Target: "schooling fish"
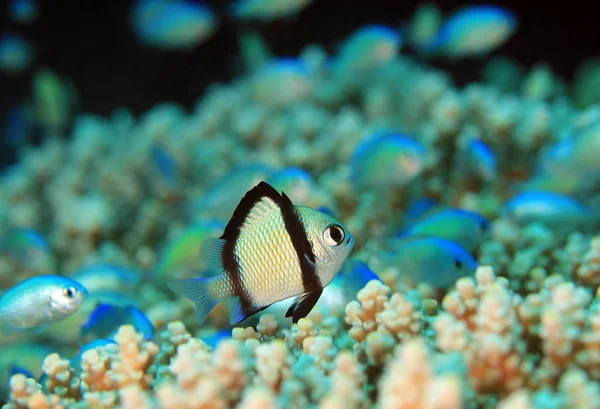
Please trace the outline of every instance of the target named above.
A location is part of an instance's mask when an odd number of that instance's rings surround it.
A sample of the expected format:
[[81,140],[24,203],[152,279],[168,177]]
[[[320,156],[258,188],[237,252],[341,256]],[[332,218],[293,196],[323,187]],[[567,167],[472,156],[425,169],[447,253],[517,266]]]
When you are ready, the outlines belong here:
[[439,51],[449,57],[462,57],[472,55],[483,55],[499,47],[511,37],[518,25],[517,17],[509,10],[500,7],[483,5],[481,6],[468,6],[456,12],[449,17],[440,29],[435,42]]
[[421,173],[424,165],[425,149],[421,143],[411,137],[396,133],[377,133],[357,146],[350,162],[352,173],[352,178],[355,183],[362,186],[383,187],[404,186]]
[[7,335],[34,328],[41,329],[52,323],[66,318],[77,311],[88,294],[86,289],[80,283],[64,277],[56,276],[38,276],[26,280],[11,289],[0,298],[0,334]]
[[207,239],[204,253],[210,258],[213,269],[222,273],[215,277],[173,281],[168,284],[173,291],[195,302],[198,320],[201,324],[220,299],[235,295],[238,299],[230,317],[230,323],[235,324],[261,311],[276,302],[292,297],[297,296],[285,315],[295,322],[307,315],[315,305],[324,289],[336,276],[355,243],[354,238],[341,223],[330,216],[307,207],[293,205],[285,193],[280,194],[271,186],[263,181],[246,193],[235,210],[221,237],[217,239]]

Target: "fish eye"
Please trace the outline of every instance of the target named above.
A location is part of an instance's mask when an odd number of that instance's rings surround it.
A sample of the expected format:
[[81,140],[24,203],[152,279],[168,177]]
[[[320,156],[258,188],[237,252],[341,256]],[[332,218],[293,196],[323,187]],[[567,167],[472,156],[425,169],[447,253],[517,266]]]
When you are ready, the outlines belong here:
[[330,246],[336,246],[342,243],[345,237],[344,231],[342,227],[338,225],[330,225],[324,230],[323,234],[323,238],[326,244]]
[[63,294],[66,298],[71,299],[74,297],[77,291],[74,287],[68,287],[63,289]]
[[459,269],[461,269],[463,266],[463,264],[461,260],[457,259],[455,261],[455,266]]

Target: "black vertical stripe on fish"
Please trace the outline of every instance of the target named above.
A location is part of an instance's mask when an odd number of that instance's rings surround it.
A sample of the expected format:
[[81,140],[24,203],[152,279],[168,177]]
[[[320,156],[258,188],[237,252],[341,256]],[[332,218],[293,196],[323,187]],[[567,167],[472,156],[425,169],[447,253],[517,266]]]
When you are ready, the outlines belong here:
[[321,295],[324,289],[320,289],[313,292],[304,295],[296,299],[292,304],[287,311],[285,315],[286,318],[292,317],[292,322],[296,323],[302,318],[306,317],[310,312],[317,302]]
[[312,292],[320,290],[323,288],[318,276],[315,268],[316,260],[314,253],[303,224],[291,201],[284,192],[282,194],[279,205],[286,229],[289,235],[300,265],[302,275],[303,285],[305,292]]
[[255,205],[264,197],[269,197],[276,201],[280,200],[275,189],[263,181],[247,192],[240,201],[220,238],[225,240],[225,244],[223,248],[222,257],[223,268],[227,273],[231,281],[234,293],[238,296],[242,312],[247,316],[252,315],[253,307],[246,288],[242,280],[235,252],[235,245],[239,237],[243,223]]

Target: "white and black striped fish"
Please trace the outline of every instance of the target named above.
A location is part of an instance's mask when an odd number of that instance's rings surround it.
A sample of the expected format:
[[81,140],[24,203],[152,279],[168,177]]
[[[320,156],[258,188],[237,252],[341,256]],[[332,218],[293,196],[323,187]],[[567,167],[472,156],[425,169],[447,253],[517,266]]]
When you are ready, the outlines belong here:
[[222,272],[215,277],[170,281],[169,286],[173,291],[195,302],[198,322],[202,323],[221,298],[235,296],[238,300],[230,316],[230,323],[235,324],[261,311],[276,302],[297,296],[286,315],[296,322],[310,312],[318,300],[323,290],[338,273],[355,243],[353,236],[336,220],[330,216],[308,207],[294,206],[285,193],[280,194],[271,186],[263,181],[246,193],[235,210],[221,237],[207,240],[202,253],[213,270]]

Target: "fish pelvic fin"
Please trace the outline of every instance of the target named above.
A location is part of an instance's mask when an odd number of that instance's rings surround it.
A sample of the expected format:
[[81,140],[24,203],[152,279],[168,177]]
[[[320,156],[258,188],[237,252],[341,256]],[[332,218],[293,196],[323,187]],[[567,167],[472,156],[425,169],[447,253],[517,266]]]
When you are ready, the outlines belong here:
[[243,306],[239,297],[233,305],[230,316],[230,324],[234,325],[262,311],[271,305],[261,306]]
[[209,314],[219,301],[219,298],[213,292],[210,287],[212,278],[197,278],[195,279],[191,279],[175,280],[168,282],[168,286],[171,290],[180,295],[189,299],[194,302],[196,309],[196,317],[199,324],[203,323]]
[[286,318],[292,317],[292,322],[296,323],[302,318],[306,317],[311,311],[316,304],[320,297],[324,289],[320,289],[315,291],[304,294],[296,298],[285,314]]

